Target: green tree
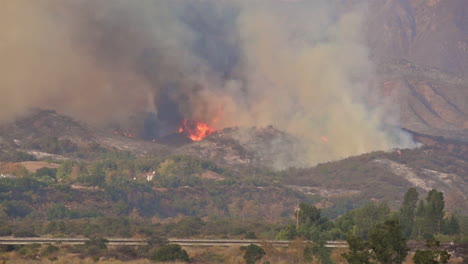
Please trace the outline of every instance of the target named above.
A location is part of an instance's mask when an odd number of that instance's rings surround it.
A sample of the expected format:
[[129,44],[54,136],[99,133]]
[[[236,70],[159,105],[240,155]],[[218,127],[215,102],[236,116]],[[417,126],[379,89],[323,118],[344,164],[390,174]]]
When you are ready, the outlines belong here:
[[[43,249],[41,253],[40,252],[41,257],[46,257],[50,256],[54,254],[60,250],[59,247],[54,246],[49,244],[48,246]],[[50,257],[49,259],[51,259]]]
[[276,237],[276,239],[281,240],[292,240],[296,237],[297,231],[295,225],[288,225],[280,231]]
[[310,252],[316,258],[320,259],[321,263],[327,264],[331,262],[330,256],[331,252],[328,248],[325,247],[327,236],[331,235],[328,231],[334,228],[333,223],[329,221],[326,217],[321,217],[321,210],[317,208],[311,204],[301,203],[299,207],[299,228],[297,231],[297,235],[304,237],[307,239],[314,241],[314,245],[310,248]]
[[151,257],[152,260],[157,261],[175,261],[177,260],[189,262],[189,256],[185,250],[181,248],[181,246],[177,244],[168,244],[155,251],[153,255]]
[[97,162],[96,162],[87,170],[81,172],[83,173],[79,176],[78,180],[81,182],[90,186],[98,186],[102,187],[105,183],[105,171],[101,163]]
[[49,220],[62,219],[68,218],[71,216],[71,212],[70,211],[64,204],[60,203],[58,204],[53,204],[47,211],[47,215]]
[[205,225],[204,221],[201,218],[197,217],[186,217],[184,218],[183,218],[175,225],[176,227],[174,231],[174,235],[178,237],[189,237],[194,236],[200,233],[201,228]]
[[84,251],[83,254],[86,256],[91,256],[95,259],[99,259],[99,256],[103,254],[107,249],[107,246],[108,240],[102,237],[92,237],[87,241],[86,241],[83,247]]
[[417,250],[414,256],[413,255],[413,260],[415,264],[443,264],[448,263],[448,259],[449,260],[451,255],[445,250],[440,250],[436,249],[440,246],[440,242],[436,240],[432,239],[431,239],[426,242],[426,247],[429,249],[423,250]]
[[114,212],[118,215],[124,215],[128,214],[129,210],[129,207],[127,203],[123,200],[119,200],[118,202],[114,204],[113,209]]
[[305,260],[309,260],[315,258],[319,260],[321,264],[333,264],[333,262],[331,259],[331,249],[326,247],[326,241],[324,240],[318,240],[320,241],[316,241],[310,245],[307,246],[304,250],[304,258]]
[[421,236],[424,231],[423,227],[426,219],[424,217],[426,213],[425,214],[424,201],[422,200],[420,200],[416,209],[414,220],[413,228],[412,237],[418,238],[421,237]]
[[349,252],[342,254],[343,257],[347,260],[349,264],[372,264],[371,260],[373,259],[373,254],[370,249],[370,245],[368,241],[365,240],[361,237],[351,233],[347,234],[347,242],[349,246]]
[[389,217],[390,213],[390,209],[387,203],[383,202],[379,204],[372,202],[367,204],[362,208],[355,210],[354,217],[354,222],[359,230],[360,234],[362,234],[364,238],[367,238],[370,230],[378,224],[385,222]]
[[431,231],[430,229],[431,234],[436,234],[441,232],[444,215],[444,210],[445,204],[444,200],[443,193],[433,189],[427,194],[426,200],[427,202],[425,210],[425,215],[428,222],[431,223]]
[[414,188],[409,188],[407,192],[405,194],[403,203],[400,209],[400,222],[402,226],[404,236],[406,237],[410,237],[413,229],[417,204],[419,198],[417,197],[419,196],[417,190]]
[[419,238],[423,236],[425,236],[425,234],[430,234],[430,223],[428,223],[428,221],[426,217],[426,208],[425,204],[423,200],[420,200],[417,207],[415,215],[415,222],[413,226],[413,228],[412,237]]
[[[2,221],[0,221],[0,237],[3,236],[8,236],[12,235],[12,229],[10,225],[6,222]],[[1,203],[0,205],[1,207]]]
[[5,219],[7,219],[8,215],[7,210],[7,208],[4,204],[0,203],[0,220]]
[[350,210],[352,211],[349,211],[343,215],[339,216],[334,222],[335,226],[338,228],[345,234],[352,232],[355,231],[354,234],[357,234],[357,226],[355,222],[355,210]]
[[251,244],[245,248],[245,253],[243,257],[247,264],[254,264],[258,261],[261,260],[266,253],[263,248],[260,247],[260,246],[253,244]]
[[379,224],[371,230],[369,237],[371,248],[375,255],[375,257],[380,263],[387,264],[398,264],[403,262],[407,255],[409,248],[407,247],[406,240],[403,235],[400,224],[395,220],[387,220],[384,224]]
[[316,208],[315,206],[311,204],[301,203],[299,207],[300,207],[299,214],[299,224],[304,226],[309,227],[317,223],[321,217],[321,210]]
[[445,219],[445,223],[443,229],[444,229],[443,232],[445,234],[451,235],[455,235],[460,233],[460,226],[458,221],[454,214],[449,219]]
[[35,174],[37,178],[49,177],[55,180],[56,179],[57,169],[44,167],[39,169],[38,169]]
[[0,152],[0,161],[7,162],[13,162],[32,161],[36,161],[37,159],[32,155],[25,152],[19,151],[9,151],[3,152],[4,151]]
[[64,180],[69,177],[72,172],[73,168],[73,167],[75,164],[76,163],[70,160],[67,160],[63,162],[57,170],[56,175],[56,177],[59,182]]
[[28,215],[28,214],[32,212],[32,209],[26,202],[22,201],[14,201],[14,200],[6,203],[6,212],[11,218],[24,217]]

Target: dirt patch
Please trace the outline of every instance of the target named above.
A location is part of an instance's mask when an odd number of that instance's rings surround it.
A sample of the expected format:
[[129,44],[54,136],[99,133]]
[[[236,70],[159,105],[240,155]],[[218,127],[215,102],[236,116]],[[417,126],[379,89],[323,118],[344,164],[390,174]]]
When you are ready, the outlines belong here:
[[208,171],[203,172],[201,175],[202,178],[206,179],[210,179],[218,181],[222,181],[226,179],[225,178],[218,174],[212,171],[206,170]]
[[287,185],[287,188],[288,187],[295,191],[310,195],[317,195],[322,197],[326,197],[328,198],[333,197],[337,198],[338,197],[342,198],[343,197],[349,197],[361,194],[361,191],[359,190],[336,189],[328,189],[321,187],[300,186],[294,185]]
[[105,190],[97,186],[85,186],[74,184],[72,184],[71,187],[71,189],[75,190],[79,190],[94,191],[105,191]]
[[153,187],[153,190],[159,192],[167,192],[170,190],[167,188],[159,188]]
[[46,167],[47,168],[57,168],[60,166],[59,164],[46,162],[40,161],[28,161],[24,162],[17,163],[23,166],[29,171],[33,173],[34,173],[39,169]]
[[17,173],[22,171],[24,168],[21,164],[15,163],[10,163],[6,162],[8,163],[0,163],[0,173],[5,174],[12,174],[16,175]]

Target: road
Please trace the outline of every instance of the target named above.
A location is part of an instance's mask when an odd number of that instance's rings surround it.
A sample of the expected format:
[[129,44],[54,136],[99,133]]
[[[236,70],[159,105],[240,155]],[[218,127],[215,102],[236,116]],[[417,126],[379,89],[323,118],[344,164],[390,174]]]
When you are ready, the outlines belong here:
[[[168,238],[169,243],[176,244],[187,247],[193,246],[220,247],[245,246],[252,244],[262,245],[265,244],[270,244],[276,247],[288,247],[290,242],[285,240],[256,240],[248,239],[244,240],[226,239],[190,239]],[[0,237],[0,245],[16,245],[39,244],[58,244],[75,245],[84,244],[89,238],[81,238],[65,237],[61,238],[39,237],[26,237],[22,238],[12,237]],[[127,238],[107,238],[109,246],[140,246],[147,245],[147,241],[143,239]],[[328,241],[325,247],[334,248],[344,248],[348,247],[346,241]]]

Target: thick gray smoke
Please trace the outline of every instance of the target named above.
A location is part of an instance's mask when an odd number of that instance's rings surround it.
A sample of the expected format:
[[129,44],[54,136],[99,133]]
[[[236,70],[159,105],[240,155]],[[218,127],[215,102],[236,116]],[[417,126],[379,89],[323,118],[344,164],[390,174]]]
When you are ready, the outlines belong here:
[[0,121],[8,121],[32,107],[52,108],[86,121],[99,122],[123,121],[134,112],[156,112],[148,121],[149,126],[161,126],[166,132],[175,129],[182,118],[206,122],[217,128],[232,126],[263,126],[272,125],[302,138],[310,151],[304,160],[310,164],[381,149],[410,146],[411,140],[399,130],[387,125],[398,122],[396,116],[388,107],[370,108],[364,99],[372,87],[373,67],[361,34],[363,7],[345,8],[337,1],[324,0],[304,1],[217,1],[123,0],[101,1],[90,0],[74,1],[52,0],[40,1],[17,0],[1,2],[0,7],[0,49],[2,74],[0,78]]

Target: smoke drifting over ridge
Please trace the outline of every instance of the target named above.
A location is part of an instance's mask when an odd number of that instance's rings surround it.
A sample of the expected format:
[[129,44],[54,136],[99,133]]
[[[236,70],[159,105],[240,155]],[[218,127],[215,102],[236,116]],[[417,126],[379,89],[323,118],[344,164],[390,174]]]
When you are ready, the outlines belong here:
[[289,2],[281,1],[170,1],[156,0],[70,1],[54,0],[40,1],[16,0],[1,2],[0,7],[0,28],[3,33],[0,39],[1,68],[0,85],[0,121],[8,121],[31,107],[51,108],[89,122],[122,121],[132,113],[144,111],[157,113],[154,123],[160,122],[168,130],[174,129],[181,118],[203,121],[217,128],[232,126],[262,126],[271,125],[300,137],[310,151],[303,161],[311,164],[376,150],[412,146],[409,137],[400,131],[387,125],[398,120],[389,107],[370,108],[363,99],[369,92],[373,71],[361,31],[364,8],[338,11],[339,1],[322,0]]

